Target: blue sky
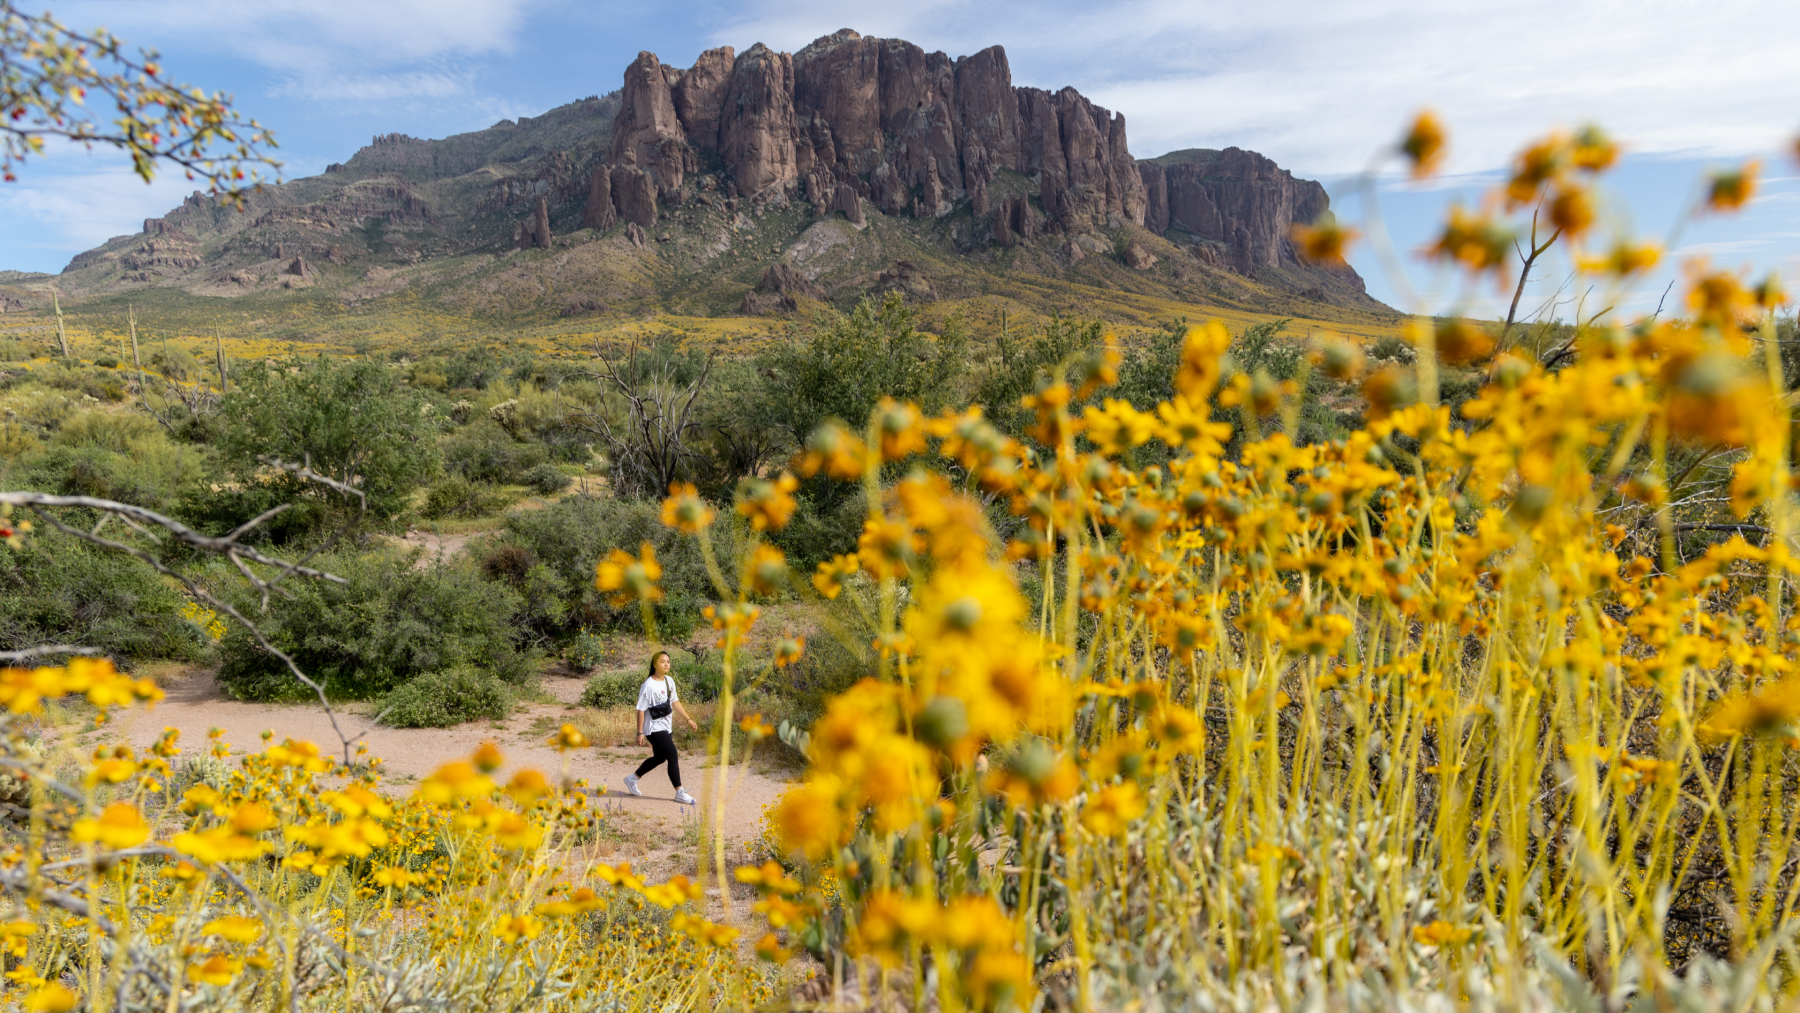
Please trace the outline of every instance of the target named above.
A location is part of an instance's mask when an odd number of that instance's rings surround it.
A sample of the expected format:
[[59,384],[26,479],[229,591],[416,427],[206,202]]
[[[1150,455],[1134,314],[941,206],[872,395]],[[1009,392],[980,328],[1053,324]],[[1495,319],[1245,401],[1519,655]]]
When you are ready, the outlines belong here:
[[[1642,237],[1663,238],[1707,169],[1760,157],[1766,179],[1755,204],[1741,217],[1699,220],[1683,230],[1670,266],[1629,295],[1626,311],[1652,309],[1680,258],[1707,254],[1719,265],[1800,276],[1800,175],[1790,153],[1800,119],[1800,5],[1778,0],[1516,0],[1510,3],[1263,0],[1088,0],[912,0],[908,3],[762,2],[659,4],[530,0],[81,0],[51,6],[72,27],[107,26],[132,43],[158,47],[173,77],[234,93],[243,109],[277,130],[288,178],[316,173],[383,132],[439,137],[613,89],[640,48],[684,67],[704,47],[762,42],[790,51],[841,27],[906,39],[955,56],[1005,44],[1017,84],[1076,88],[1128,118],[1133,152],[1143,158],[1178,148],[1239,146],[1262,151],[1299,175],[1324,180],[1347,219],[1361,218],[1352,181],[1419,107],[1434,107],[1451,126],[1453,155],[1444,178],[1421,188],[1391,176],[1382,182],[1382,209],[1411,275],[1405,286],[1387,279],[1365,248],[1355,260],[1375,295],[1399,307],[1497,312],[1498,293],[1435,278],[1415,255],[1451,200],[1475,202],[1520,145],[1554,127],[1599,121],[1632,152],[1613,180],[1607,222]],[[20,183],[0,186],[1,267],[57,272],[73,255],[172,207],[192,188],[177,173],[144,186],[112,152],[63,149],[26,166]],[[1552,301],[1567,269],[1549,264],[1527,303]],[[1420,303],[1405,298],[1408,286],[1433,294]]]

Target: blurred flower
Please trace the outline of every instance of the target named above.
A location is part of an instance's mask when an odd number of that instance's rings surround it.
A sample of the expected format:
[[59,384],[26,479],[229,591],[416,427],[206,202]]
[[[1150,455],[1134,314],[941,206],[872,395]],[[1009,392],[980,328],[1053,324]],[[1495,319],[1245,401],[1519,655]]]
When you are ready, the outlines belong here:
[[1413,179],[1420,179],[1436,174],[1440,169],[1446,153],[1446,131],[1438,117],[1429,110],[1418,113],[1399,147],[1411,164],[1411,174]]
[[1221,360],[1231,345],[1231,336],[1223,325],[1216,321],[1209,321],[1206,325],[1189,329],[1183,344],[1181,362],[1175,378],[1175,387],[1181,395],[1196,404],[1203,402],[1212,392],[1221,377]]
[[804,452],[797,458],[796,469],[804,477],[811,477],[822,470],[831,477],[846,481],[861,479],[869,452],[862,440],[852,434],[837,420],[828,420],[817,428],[807,439]]
[[546,743],[563,752],[584,747],[590,743],[586,736],[572,724],[565,723],[550,738]]
[[797,506],[793,493],[798,489],[798,481],[792,473],[784,471],[777,479],[749,478],[743,483],[736,510],[748,519],[754,531],[780,531],[786,526]]
[[478,771],[484,774],[491,774],[500,768],[504,763],[504,758],[495,744],[491,740],[483,742],[471,756],[471,761]]
[[1516,157],[1512,174],[1505,188],[1506,199],[1514,206],[1530,204],[1535,201],[1544,185],[1557,177],[1567,165],[1571,153],[1567,138],[1561,135],[1553,135],[1525,149]]
[[640,557],[634,557],[616,548],[596,566],[596,589],[610,593],[609,601],[616,607],[624,606],[635,600],[654,602],[664,598],[664,591],[655,583],[661,579],[662,571],[650,542],[644,540],[640,547]]
[[1590,124],[1582,127],[1574,137],[1570,160],[1576,168],[1592,173],[1602,172],[1612,167],[1619,157],[1619,146],[1597,126]]
[[1739,210],[1754,196],[1760,164],[1753,160],[1736,169],[1715,171],[1710,175],[1705,205],[1709,211],[1722,212]]
[[1565,182],[1557,187],[1550,203],[1548,216],[1551,223],[1571,239],[1582,237],[1592,226],[1597,216],[1591,188],[1572,182]]
[[1294,224],[1291,229],[1290,235],[1301,258],[1309,262],[1336,267],[1346,266],[1345,251],[1348,246],[1359,234],[1355,229],[1339,225],[1334,215],[1327,210],[1311,225]]
[[1508,262],[1515,236],[1514,232],[1489,213],[1472,214],[1459,205],[1452,205],[1450,219],[1436,243],[1427,250],[1428,254],[1439,259],[1456,261],[1477,272],[1503,269]]
[[896,401],[890,397],[883,397],[874,410],[872,420],[879,443],[882,461],[893,462],[925,450],[924,430],[918,409],[913,405]]
[[831,560],[819,563],[816,574],[812,578],[814,586],[822,596],[828,599],[835,599],[842,590],[843,581],[859,570],[859,560],[855,553],[835,555]]
[[187,966],[187,979],[196,983],[217,986],[223,986],[229,984],[241,970],[243,965],[241,961],[214,954],[201,963]]
[[661,520],[664,525],[690,535],[696,534],[711,525],[715,517],[713,509],[701,499],[695,486],[691,483],[671,483],[670,494],[662,503]]
[[1415,927],[1412,931],[1414,941],[1423,946],[1457,946],[1467,942],[1473,935],[1473,929],[1454,926],[1444,920],[1436,920],[1425,925]]
[[1485,327],[1466,318],[1452,317],[1438,319],[1431,325],[1436,352],[1441,360],[1450,365],[1463,366],[1483,360],[1492,355],[1495,347],[1494,338]]
[[1597,273],[1610,273],[1620,277],[1627,277],[1645,272],[1655,267],[1661,256],[1660,247],[1653,243],[1633,244],[1626,240],[1620,240],[1614,244],[1609,252],[1601,256],[1584,256],[1577,259],[1581,270]]
[[258,920],[242,916],[225,916],[208,921],[201,929],[202,935],[216,935],[230,942],[242,944],[252,943],[259,939],[264,931],[263,924]]
[[753,594],[764,595],[775,594],[789,584],[789,572],[785,556],[778,548],[765,543],[758,545],[744,566],[744,582]]
[[804,651],[805,643],[805,638],[798,636],[786,636],[777,642],[774,653],[773,662],[776,668],[785,668],[799,661]]
[[1334,336],[1328,336],[1320,341],[1319,346],[1311,353],[1312,363],[1331,379],[1342,382],[1352,381],[1360,374],[1364,364],[1365,357],[1361,346],[1352,341]]
[[134,805],[124,802],[115,802],[106,807],[97,819],[85,818],[76,821],[69,835],[74,841],[97,843],[116,849],[131,848],[144,842],[150,836],[150,828]]

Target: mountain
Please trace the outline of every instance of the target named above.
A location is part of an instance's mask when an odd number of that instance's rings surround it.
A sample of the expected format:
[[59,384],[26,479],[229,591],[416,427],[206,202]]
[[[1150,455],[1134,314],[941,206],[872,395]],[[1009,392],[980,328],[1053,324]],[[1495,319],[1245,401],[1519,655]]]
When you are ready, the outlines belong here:
[[751,316],[795,311],[814,299],[846,304],[866,292],[895,288],[918,302],[953,304],[997,299],[1031,308],[1146,316],[1206,307],[1380,326],[1395,314],[1368,296],[1355,272],[1301,263],[1288,237],[1293,224],[1311,221],[1330,206],[1324,190],[1251,151],[1189,150],[1139,162],[1129,151],[1125,119],[1068,88],[1055,92],[1013,85],[1006,54],[999,45],[954,60],[901,40],[864,37],[846,29],[788,55],[762,46],[711,49],[682,70],[645,51],[625,70],[620,90],[440,141],[384,134],[326,173],[267,188],[238,213],[196,193],[174,210],[73,259],[56,282],[65,299],[149,295],[294,300],[358,314],[404,302],[453,316],[540,321],[562,317]]

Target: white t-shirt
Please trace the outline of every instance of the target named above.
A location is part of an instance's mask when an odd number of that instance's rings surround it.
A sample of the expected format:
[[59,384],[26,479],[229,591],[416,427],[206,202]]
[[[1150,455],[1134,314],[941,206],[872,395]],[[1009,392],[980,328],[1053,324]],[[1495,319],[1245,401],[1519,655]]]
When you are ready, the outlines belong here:
[[[660,680],[648,676],[640,688],[636,709],[641,712],[664,703],[672,704],[679,701],[678,693],[672,678],[666,676]],[[646,715],[642,734],[647,736],[651,733],[661,731],[665,732],[672,731],[672,723],[673,711],[669,715],[659,718],[651,718]]]

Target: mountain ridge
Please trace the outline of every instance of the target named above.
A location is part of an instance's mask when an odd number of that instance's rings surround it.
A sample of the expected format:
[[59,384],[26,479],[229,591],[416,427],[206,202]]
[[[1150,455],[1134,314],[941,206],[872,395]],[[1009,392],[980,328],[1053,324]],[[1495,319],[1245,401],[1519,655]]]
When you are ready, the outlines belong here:
[[385,133],[323,173],[264,189],[240,215],[196,193],[172,211],[73,259],[56,281],[66,298],[117,296],[151,285],[209,299],[326,288],[346,311],[377,309],[403,292],[455,314],[507,317],[672,313],[717,316],[791,313],[811,299],[844,303],[886,285],[924,302],[1021,292],[1061,281],[1197,307],[1213,305],[1321,319],[1390,320],[1394,311],[1368,297],[1355,271],[1310,265],[1297,259],[1288,232],[1330,207],[1324,190],[1251,151],[1191,149],[1140,160],[1129,154],[1124,115],[1094,105],[1076,91],[1014,87],[1002,46],[955,58],[844,29],[788,55],[757,44],[740,55],[727,46],[702,53],[690,68],[670,68],[646,50],[625,70],[620,90],[438,140]]

